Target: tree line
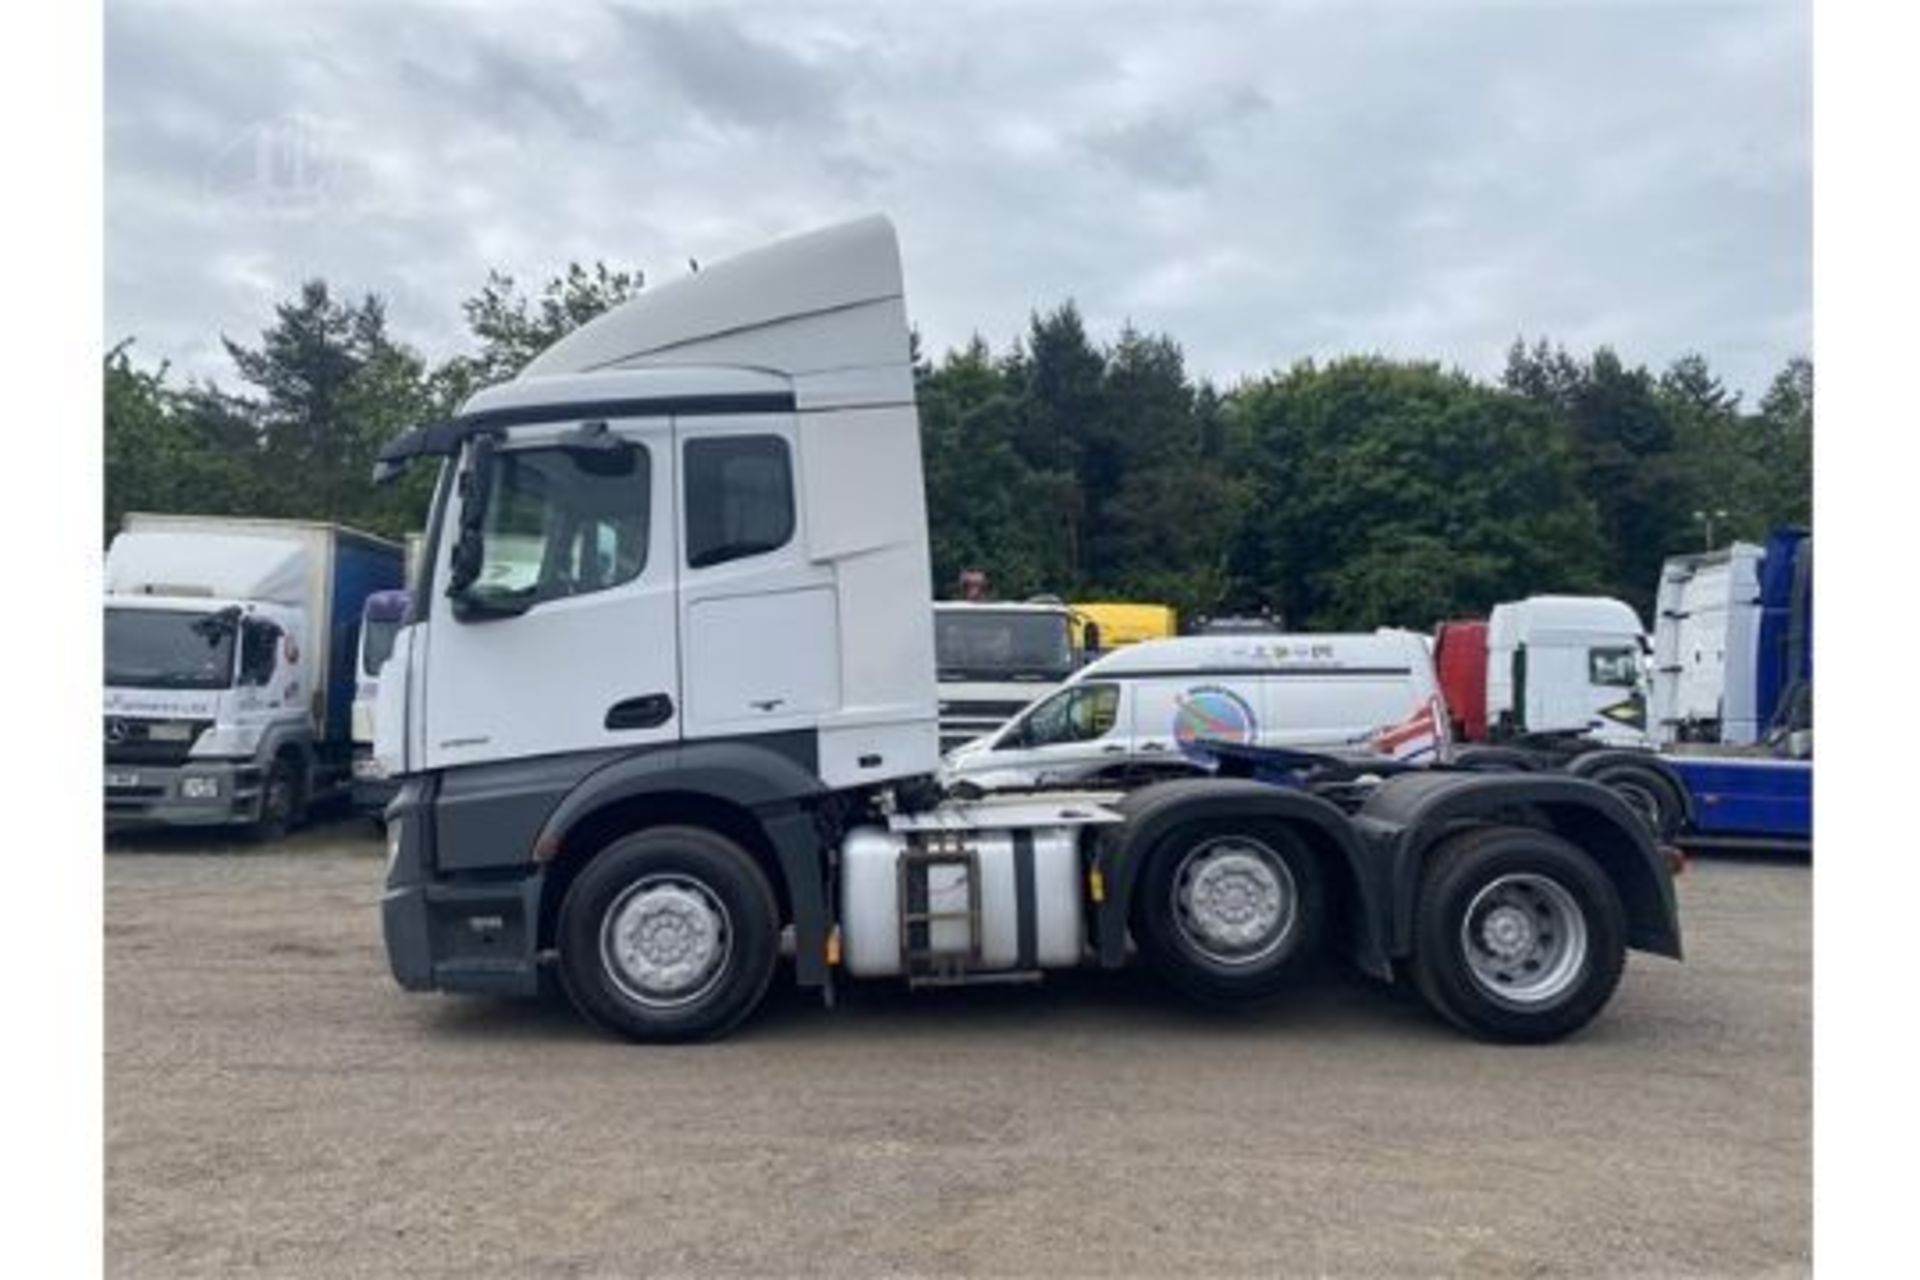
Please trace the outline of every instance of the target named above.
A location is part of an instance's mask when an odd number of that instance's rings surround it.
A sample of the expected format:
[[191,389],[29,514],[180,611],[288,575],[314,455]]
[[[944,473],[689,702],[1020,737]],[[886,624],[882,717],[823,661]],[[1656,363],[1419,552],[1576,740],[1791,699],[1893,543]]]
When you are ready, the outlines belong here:
[[[1543,340],[1515,342],[1497,382],[1425,362],[1362,355],[1298,363],[1221,389],[1191,375],[1175,339],[1126,327],[1110,342],[1096,342],[1072,302],[1033,315],[1022,337],[998,353],[980,338],[933,360],[914,342],[935,591],[951,594],[963,569],[984,569],[999,596],[1165,601],[1186,615],[1272,611],[1299,629],[1418,627],[1540,591],[1617,595],[1647,614],[1664,557],[1811,519],[1812,363],[1791,358],[1752,407],[1727,388],[1698,354],[1683,355],[1657,374],[1602,347],[1582,356]],[[436,364],[391,334],[380,298],[338,299],[323,281],[306,282],[251,346],[226,339],[238,389],[203,379],[176,386],[168,369],[142,367],[125,341],[105,357],[106,534],[129,509],[331,519],[396,536],[421,527],[431,478],[423,469],[385,490],[367,481],[379,446],[407,426],[451,414],[474,389],[512,376],[550,342],[643,287],[641,272],[571,266],[531,294],[497,272],[463,305],[471,349]]]

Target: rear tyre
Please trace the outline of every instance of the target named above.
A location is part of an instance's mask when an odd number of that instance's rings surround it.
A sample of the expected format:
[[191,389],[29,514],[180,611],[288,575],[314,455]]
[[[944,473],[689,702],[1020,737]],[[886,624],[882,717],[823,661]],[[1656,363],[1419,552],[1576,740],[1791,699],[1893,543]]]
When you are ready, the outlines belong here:
[[1139,944],[1154,972],[1184,993],[1209,1003],[1232,1004],[1261,1000],[1286,988],[1318,952],[1324,926],[1325,890],[1317,859],[1288,829],[1277,825],[1196,824],[1179,830],[1156,847],[1142,873],[1136,917]]
[[1413,976],[1428,1005],[1457,1025],[1487,1039],[1518,1043],[1556,1041],[1588,1024],[1610,1000],[1625,964],[1625,915],[1612,882],[1584,852],[1554,834],[1529,828],[1495,827],[1470,832],[1447,841],[1432,853],[1422,878],[1414,922]]
[[1591,780],[1611,789],[1639,815],[1659,842],[1670,843],[1678,836],[1683,823],[1683,812],[1680,796],[1669,782],[1653,770],[1633,764],[1622,764],[1600,768],[1590,775]]
[[715,1038],[731,1030],[756,1008],[767,990],[777,959],[780,923],[776,898],[758,863],[738,844],[706,829],[668,825],[621,838],[598,854],[569,887],[556,925],[560,975],[569,998],[584,1015],[612,1032],[637,1041],[668,1042]]

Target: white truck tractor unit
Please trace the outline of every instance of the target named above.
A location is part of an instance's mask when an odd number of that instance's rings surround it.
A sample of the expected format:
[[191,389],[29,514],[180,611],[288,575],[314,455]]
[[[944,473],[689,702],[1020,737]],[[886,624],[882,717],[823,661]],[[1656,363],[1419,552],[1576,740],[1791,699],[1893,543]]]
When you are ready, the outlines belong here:
[[1648,747],[1649,656],[1652,646],[1632,606],[1610,597],[1542,595],[1496,605],[1489,616],[1487,639],[1486,715],[1495,740],[1526,735],[1571,734],[1616,747]]
[[943,984],[1032,979],[1055,967],[1142,964],[1199,999],[1234,1003],[1272,995],[1327,946],[1383,981],[1409,974],[1437,1011],[1481,1036],[1549,1040],[1586,1024],[1611,997],[1630,947],[1678,957],[1681,943],[1668,859],[1630,809],[1605,788],[1568,776],[1418,772],[1325,794],[1242,779],[1174,779],[1122,794],[1013,793],[965,803],[939,789],[936,660],[919,438],[898,248],[890,224],[876,217],[786,241],[647,292],[559,340],[513,381],[481,391],[451,420],[407,431],[383,450],[378,477],[423,460],[440,466],[414,608],[378,685],[377,753],[402,786],[391,807],[383,931],[393,976],[407,989],[531,995],[554,977],[585,1016],[638,1041],[682,1040],[724,1034],[755,1010],[790,946],[794,981],[828,995],[843,975]]
[[341,791],[348,783],[356,640],[363,602],[371,592],[400,585],[400,547],[358,531],[317,523],[218,517],[129,514],[107,553],[104,627],[105,803],[108,826],[240,824],[270,835],[298,822],[309,804]]

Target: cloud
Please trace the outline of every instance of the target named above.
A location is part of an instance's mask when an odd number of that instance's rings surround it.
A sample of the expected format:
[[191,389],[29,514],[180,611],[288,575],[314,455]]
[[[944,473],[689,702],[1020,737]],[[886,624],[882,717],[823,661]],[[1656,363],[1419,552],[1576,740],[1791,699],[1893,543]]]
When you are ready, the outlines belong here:
[[133,333],[146,356],[229,379],[217,336],[252,337],[305,276],[388,297],[393,327],[435,356],[462,347],[459,303],[496,267],[535,282],[577,258],[645,268],[655,280],[786,233],[879,208],[901,228],[912,314],[935,352],[980,332],[1004,347],[1034,310],[1074,297],[1100,335],[1127,321],[1180,339],[1194,369],[1221,381],[1356,349],[1435,358],[1491,375],[1516,334],[1615,346],[1628,359],[1660,364],[1693,349],[1750,396],[1810,340],[1810,31],[1801,3],[1515,5],[1506,3],[1148,6],[385,6],[117,0],[107,9],[108,341]]

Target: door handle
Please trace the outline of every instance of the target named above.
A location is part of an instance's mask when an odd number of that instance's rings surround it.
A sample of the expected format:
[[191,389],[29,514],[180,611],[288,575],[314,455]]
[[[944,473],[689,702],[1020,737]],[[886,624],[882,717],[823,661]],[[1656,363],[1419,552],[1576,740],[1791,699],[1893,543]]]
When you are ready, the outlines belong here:
[[1156,752],[1166,750],[1166,744],[1161,742],[1153,741],[1149,741],[1141,745],[1141,750],[1147,752]]
[[653,693],[619,701],[609,708],[605,716],[604,727],[609,730],[627,730],[657,727],[671,719],[674,711],[672,699],[666,693]]
[[1116,743],[1103,746],[1101,749],[1104,754],[1118,754],[1123,753],[1126,749],[1123,744]]

